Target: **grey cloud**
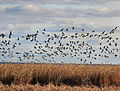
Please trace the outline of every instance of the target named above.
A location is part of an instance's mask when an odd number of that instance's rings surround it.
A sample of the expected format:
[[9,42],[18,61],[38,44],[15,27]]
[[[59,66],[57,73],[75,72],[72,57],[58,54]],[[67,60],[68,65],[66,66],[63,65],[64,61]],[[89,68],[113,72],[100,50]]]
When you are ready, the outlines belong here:
[[10,4],[14,3],[18,3],[19,4],[20,3],[25,4],[28,3],[26,4],[30,3],[43,4],[100,4],[107,3],[112,1],[116,2],[114,1],[120,1],[118,0],[0,0],[0,3],[12,3]]
[[74,17],[74,16],[77,17],[100,17],[98,18],[106,17],[104,18],[113,17],[120,17],[120,9],[116,10],[112,10],[108,8],[104,8],[92,9],[73,9],[75,8],[71,9],[73,8],[69,9],[71,8],[64,10],[68,13],[66,14],[69,14]]
[[66,8],[62,9],[54,8],[49,8],[41,7],[33,5],[24,5],[22,6],[10,7],[5,9],[5,13],[12,14],[22,14],[27,15],[25,14],[30,14],[36,16],[34,15],[38,16],[37,15],[49,17],[68,17],[83,16],[89,16],[104,17],[109,17],[107,16],[113,17],[120,16],[120,13],[119,12],[120,10],[110,10],[109,8],[92,9],[82,9]]
[[7,24],[11,23],[9,24],[14,23],[12,24],[20,23],[24,24],[25,23],[44,23],[51,22],[53,23],[59,21],[57,20],[61,20],[61,21],[65,19],[70,20],[75,18],[84,17],[82,18],[90,17],[103,18],[103,17],[107,18],[112,17],[120,17],[120,10],[111,10],[106,8],[96,9],[85,9],[65,8],[60,9],[56,8],[50,8],[34,5],[20,5],[16,6],[13,6],[7,7],[3,10],[5,11],[0,11],[1,15],[0,13],[0,25],[1,23],[3,24],[7,23]]
[[120,17],[120,10],[116,10],[104,11],[100,11],[96,9],[89,9],[85,11],[83,11],[85,14],[85,16],[98,17],[107,17],[105,18],[110,17]]
[[[0,16],[1,20],[2,23],[6,21],[8,23],[45,23],[49,21],[55,21],[55,18],[69,18],[74,17],[72,14],[72,12],[66,10],[53,8],[46,8],[34,6],[30,7],[23,5],[25,6],[23,6],[7,7],[4,12],[2,12]],[[35,9],[32,8],[36,7],[35,8]]]

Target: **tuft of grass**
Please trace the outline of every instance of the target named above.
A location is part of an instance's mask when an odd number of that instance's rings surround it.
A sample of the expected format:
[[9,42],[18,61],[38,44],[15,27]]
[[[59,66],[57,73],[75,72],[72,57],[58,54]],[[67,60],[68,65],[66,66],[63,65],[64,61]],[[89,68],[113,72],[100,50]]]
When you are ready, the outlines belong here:
[[64,64],[59,65],[55,64],[19,64],[14,64],[10,63],[12,64],[0,64],[0,82],[5,85],[9,85],[13,84],[18,85],[22,84],[23,85],[29,84],[34,85],[38,83],[42,86],[48,85],[50,83],[54,84],[56,86],[60,86],[63,84],[73,86],[88,86],[92,87],[97,86],[97,87],[114,86],[120,86],[120,66],[104,65],[99,66],[95,65],[82,65]]

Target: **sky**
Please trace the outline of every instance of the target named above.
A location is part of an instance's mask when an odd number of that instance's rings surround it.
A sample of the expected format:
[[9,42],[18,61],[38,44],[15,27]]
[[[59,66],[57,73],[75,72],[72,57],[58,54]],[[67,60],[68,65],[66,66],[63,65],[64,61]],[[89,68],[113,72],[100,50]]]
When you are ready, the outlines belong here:
[[55,0],[0,0],[0,29],[3,30],[7,30],[12,29],[16,31],[20,31],[22,27],[23,32],[24,31],[33,31],[32,27],[33,28],[43,28],[45,27],[50,29],[53,28],[69,27],[73,26],[78,27],[82,25],[82,26],[86,26],[86,28],[89,28],[91,26],[94,28],[102,28],[100,27],[106,28],[110,27],[112,28],[116,26],[120,26],[120,7],[119,9],[120,1],[118,0],[75,0],[59,0],[61,1]]
[[120,28],[120,1],[118,0],[0,0],[0,33],[4,32],[7,33],[12,30],[16,35],[28,33],[34,33],[37,29],[41,30],[45,28],[49,31],[57,31],[62,28],[69,28],[75,26],[73,27],[80,28],[84,28],[88,31],[97,30],[101,31],[105,30],[108,31],[113,28],[118,27],[118,31]]

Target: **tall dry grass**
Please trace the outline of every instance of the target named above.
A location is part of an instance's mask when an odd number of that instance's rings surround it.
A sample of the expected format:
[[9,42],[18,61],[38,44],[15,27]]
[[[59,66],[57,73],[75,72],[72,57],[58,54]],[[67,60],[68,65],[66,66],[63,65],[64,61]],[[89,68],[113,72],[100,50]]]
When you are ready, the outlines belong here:
[[63,84],[69,85],[72,86],[92,86],[90,87],[96,86],[100,86],[98,87],[105,86],[120,86],[120,66],[116,66],[108,65],[104,66],[90,65],[88,66],[84,65],[80,65],[64,64],[60,65],[52,64],[0,64],[0,80],[2,83],[3,84],[9,84],[7,85],[16,84],[17,85],[21,84],[25,85],[26,84],[31,84],[33,85],[38,83],[41,85],[47,85],[50,83],[54,84],[55,85],[59,86]]
[[75,86],[73,87],[64,85],[58,86],[54,86],[53,84],[49,84],[45,86],[41,86],[38,84],[32,85],[28,84],[24,85],[14,85],[12,84],[11,86],[0,84],[0,91],[120,91],[120,87],[116,87],[112,86],[108,87],[104,87],[100,88],[95,86],[91,88],[92,87],[88,87],[82,86],[83,87]]

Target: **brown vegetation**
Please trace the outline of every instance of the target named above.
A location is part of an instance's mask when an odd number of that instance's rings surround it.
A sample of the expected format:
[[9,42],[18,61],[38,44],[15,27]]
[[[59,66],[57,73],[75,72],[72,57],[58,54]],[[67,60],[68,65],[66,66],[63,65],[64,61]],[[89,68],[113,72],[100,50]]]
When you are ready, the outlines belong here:
[[115,86],[108,87],[104,87],[100,88],[95,86],[94,87],[90,87],[82,86],[83,87],[75,86],[73,87],[64,85],[58,86],[54,86],[53,84],[49,84],[45,86],[41,86],[38,84],[32,85],[28,84],[24,85],[14,85],[12,84],[11,86],[0,84],[0,91],[120,91],[120,87],[113,87]]
[[29,84],[33,85],[37,83],[38,83],[43,86],[48,84],[51,83],[55,85],[59,86],[63,84],[69,85],[72,86],[96,86],[100,87],[107,86],[120,86],[120,66],[116,66],[108,65],[104,66],[90,65],[80,65],[64,64],[60,65],[52,64],[0,64],[0,79],[1,83],[6,85],[17,84],[15,85],[24,84],[22,85]]

